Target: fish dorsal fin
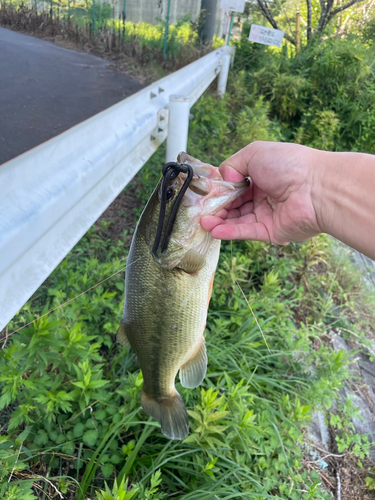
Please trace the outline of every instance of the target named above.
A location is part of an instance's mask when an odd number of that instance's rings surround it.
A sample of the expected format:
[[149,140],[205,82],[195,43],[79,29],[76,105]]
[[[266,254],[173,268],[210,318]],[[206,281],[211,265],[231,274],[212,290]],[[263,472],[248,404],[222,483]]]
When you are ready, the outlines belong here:
[[116,338],[118,343],[119,343],[124,346],[129,347],[131,347],[130,343],[127,337],[123,323],[120,320],[120,323]]
[[189,250],[180,262],[177,267],[181,269],[190,274],[194,273],[202,269],[205,264],[206,258],[205,260],[205,255],[198,253],[193,250]]
[[179,375],[182,386],[190,389],[198,387],[202,382],[206,374],[207,366],[207,358],[205,342],[203,336],[201,343],[198,349],[195,353],[180,369]]

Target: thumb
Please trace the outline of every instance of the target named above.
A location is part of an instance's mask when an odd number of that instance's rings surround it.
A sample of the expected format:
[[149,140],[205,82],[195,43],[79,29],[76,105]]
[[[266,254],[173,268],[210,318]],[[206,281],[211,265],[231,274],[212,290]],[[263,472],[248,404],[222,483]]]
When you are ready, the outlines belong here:
[[258,149],[264,149],[269,143],[258,141],[248,145],[227,159],[220,165],[219,170],[224,180],[231,182],[240,182],[247,176],[251,175],[249,171],[249,167],[252,161],[253,157],[256,153]]

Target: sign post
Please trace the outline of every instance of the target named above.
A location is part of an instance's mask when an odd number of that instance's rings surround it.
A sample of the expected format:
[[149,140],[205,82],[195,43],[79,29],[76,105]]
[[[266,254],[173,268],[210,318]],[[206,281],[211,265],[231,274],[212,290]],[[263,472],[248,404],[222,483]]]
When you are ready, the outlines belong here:
[[221,9],[222,9],[228,12],[228,21],[226,33],[225,38],[225,44],[228,45],[230,40],[234,21],[234,16],[235,12],[243,13],[245,6],[245,0],[221,0]]
[[249,38],[250,41],[266,45],[272,46],[281,47],[284,35],[284,32],[281,30],[275,29],[253,24],[251,27]]
[[296,51],[299,52],[300,50],[300,23],[301,15],[299,10],[298,10],[296,18]]

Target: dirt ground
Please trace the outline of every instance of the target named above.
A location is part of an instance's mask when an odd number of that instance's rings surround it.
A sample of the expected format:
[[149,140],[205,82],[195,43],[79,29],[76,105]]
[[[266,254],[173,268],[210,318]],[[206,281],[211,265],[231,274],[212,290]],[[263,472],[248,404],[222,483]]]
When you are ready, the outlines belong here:
[[[141,208],[141,203],[136,194],[137,188],[136,180],[133,180],[117,197],[96,222],[96,226],[100,227],[102,221],[111,222],[111,223],[106,230],[106,235],[115,241],[122,237],[130,246],[131,238],[134,231],[137,220],[133,209]],[[125,231],[127,231],[127,235],[124,239],[123,236]]]

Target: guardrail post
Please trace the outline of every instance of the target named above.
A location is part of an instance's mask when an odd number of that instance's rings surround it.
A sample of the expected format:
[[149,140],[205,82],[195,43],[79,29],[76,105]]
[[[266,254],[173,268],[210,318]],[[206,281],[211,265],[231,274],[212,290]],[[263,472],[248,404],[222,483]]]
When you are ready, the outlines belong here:
[[186,151],[187,145],[190,108],[189,97],[181,95],[171,95],[170,97],[168,106],[169,110],[169,118],[167,143],[166,162],[177,161],[177,155],[182,151]]
[[220,73],[218,79],[217,94],[221,97],[223,97],[226,91],[227,82],[230,64],[231,60],[231,56],[229,54],[225,54],[222,58],[222,63]]

